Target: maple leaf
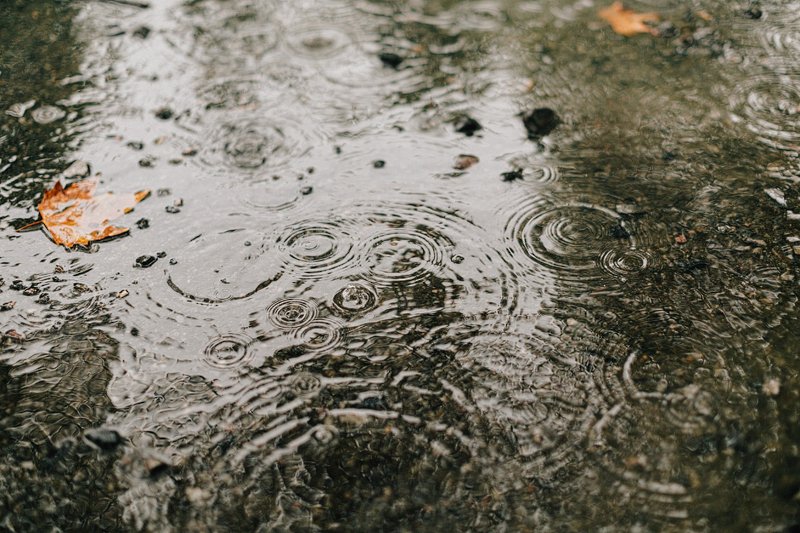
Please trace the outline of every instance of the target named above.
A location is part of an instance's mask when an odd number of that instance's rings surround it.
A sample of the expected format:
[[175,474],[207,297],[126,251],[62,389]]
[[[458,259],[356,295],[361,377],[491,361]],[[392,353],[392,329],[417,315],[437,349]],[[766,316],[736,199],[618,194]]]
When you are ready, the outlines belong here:
[[645,23],[659,21],[659,15],[653,12],[643,13],[638,13],[632,10],[625,8],[620,1],[615,1],[613,4],[599,11],[599,17],[608,22],[611,26],[614,32],[624,36],[631,36],[641,33],[648,33],[652,35],[657,35],[658,31]]
[[149,190],[120,195],[115,195],[109,192],[94,197],[94,193],[97,183],[95,179],[87,179],[72,184],[64,188],[59,180],[52,189],[46,190],[38,207],[42,223],[46,227],[55,242],[69,248],[76,245],[87,246],[90,242],[97,241],[126,233],[130,229],[111,225],[108,222],[131,211],[134,205],[150,195]]

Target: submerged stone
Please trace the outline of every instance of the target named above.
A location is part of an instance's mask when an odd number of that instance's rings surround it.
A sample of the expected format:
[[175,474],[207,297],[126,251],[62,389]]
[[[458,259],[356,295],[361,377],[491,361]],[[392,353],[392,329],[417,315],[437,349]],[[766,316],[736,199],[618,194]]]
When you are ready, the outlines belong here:
[[537,108],[523,117],[523,122],[528,134],[528,138],[537,138],[547,135],[553,131],[561,122],[559,117],[551,108]]
[[404,61],[404,58],[397,54],[390,52],[383,52],[379,54],[379,58],[384,65],[393,69],[397,69],[400,64]]
[[107,451],[112,450],[121,444],[123,440],[121,436],[116,430],[104,428],[95,428],[84,431],[84,436],[86,440],[103,450]]
[[135,266],[141,268],[148,268],[154,264],[157,260],[157,257],[150,255],[144,255],[137,257],[135,262]]
[[463,134],[469,137],[474,135],[478,131],[482,130],[483,126],[476,120],[469,116],[465,115],[458,118],[454,123],[455,131]]

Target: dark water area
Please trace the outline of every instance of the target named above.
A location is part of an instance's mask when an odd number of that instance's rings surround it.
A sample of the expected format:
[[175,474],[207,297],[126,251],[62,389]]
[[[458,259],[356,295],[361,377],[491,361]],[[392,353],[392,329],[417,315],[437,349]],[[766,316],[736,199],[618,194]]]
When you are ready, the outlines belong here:
[[[800,526],[800,318],[797,307],[800,253],[800,3],[794,0],[748,2],[631,0],[626,7],[660,13],[659,35],[618,36],[596,15],[606,2],[545,0],[262,0],[40,1],[3,0],[0,14],[0,531],[797,531]],[[16,231],[37,218],[37,202],[54,182],[75,183],[89,172],[106,192],[154,191],[121,220],[130,235],[68,251],[39,231]]]

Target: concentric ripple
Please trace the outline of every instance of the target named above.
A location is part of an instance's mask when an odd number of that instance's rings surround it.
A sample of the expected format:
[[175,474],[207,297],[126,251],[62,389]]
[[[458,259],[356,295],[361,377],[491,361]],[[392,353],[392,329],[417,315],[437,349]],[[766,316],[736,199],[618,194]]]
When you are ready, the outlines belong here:
[[297,339],[302,342],[304,346],[313,351],[320,352],[328,350],[338,345],[342,335],[342,324],[334,319],[326,318],[321,318],[312,321],[297,329],[294,334]]
[[249,363],[253,358],[253,354],[251,348],[253,340],[245,335],[230,333],[215,337],[208,345],[204,351],[204,361],[214,367],[222,369],[229,369],[243,367]]
[[433,275],[443,268],[448,249],[453,245],[429,228],[419,225],[412,229],[402,228],[386,231],[370,239],[366,245],[364,261],[369,271],[369,276],[378,284],[405,283],[415,283],[429,275]]
[[523,269],[555,274],[562,281],[583,282],[608,275],[620,280],[647,267],[650,262],[646,251],[638,249],[640,238],[639,228],[632,221],[624,219],[613,210],[592,203],[574,202],[553,205],[542,198],[533,198],[511,207],[511,217],[506,226],[505,232],[512,261]]
[[294,156],[302,153],[305,149],[296,138],[288,138],[286,133],[280,126],[267,123],[227,123],[211,132],[208,144],[203,146],[200,158],[213,171],[221,171],[223,168],[246,173],[250,173],[261,169],[278,170]]
[[366,285],[358,283],[349,283],[337,291],[332,300],[335,308],[342,313],[347,314],[353,314],[367,311],[375,307],[377,300],[377,296],[373,290]]
[[354,241],[349,232],[349,225],[346,220],[334,220],[327,221],[306,220],[292,225],[278,238],[277,243],[278,249],[282,254],[283,259],[288,265],[301,271],[302,275],[311,277],[330,276],[343,273],[354,267],[354,263],[356,258]]
[[279,328],[288,329],[298,328],[304,326],[316,318],[318,311],[318,307],[309,301],[297,298],[288,298],[278,300],[271,305],[267,310],[267,314],[270,320]]
[[752,77],[737,85],[731,93],[729,102],[734,119],[756,135],[765,144],[776,148],[796,150],[800,144],[800,70],[793,66],[778,66],[771,72]]

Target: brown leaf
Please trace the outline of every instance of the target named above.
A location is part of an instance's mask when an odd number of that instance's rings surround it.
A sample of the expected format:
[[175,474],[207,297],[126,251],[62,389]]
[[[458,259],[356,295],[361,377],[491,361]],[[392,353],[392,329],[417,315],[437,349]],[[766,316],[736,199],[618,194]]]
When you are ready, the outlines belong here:
[[130,194],[116,195],[109,193],[93,196],[97,183],[95,179],[86,179],[64,188],[59,180],[52,189],[46,190],[38,207],[42,222],[46,226],[55,242],[69,248],[75,245],[87,246],[91,242],[127,233],[128,228],[113,226],[108,222],[131,211],[134,205],[148,196],[151,191],[145,190]]
[[648,33],[652,35],[657,35],[657,31],[653,28],[644,23],[649,22],[657,22],[659,19],[659,15],[653,12],[645,13],[637,13],[624,7],[620,1],[615,1],[613,4],[599,11],[599,16],[610,24],[614,32],[624,36],[631,36],[641,33]]

